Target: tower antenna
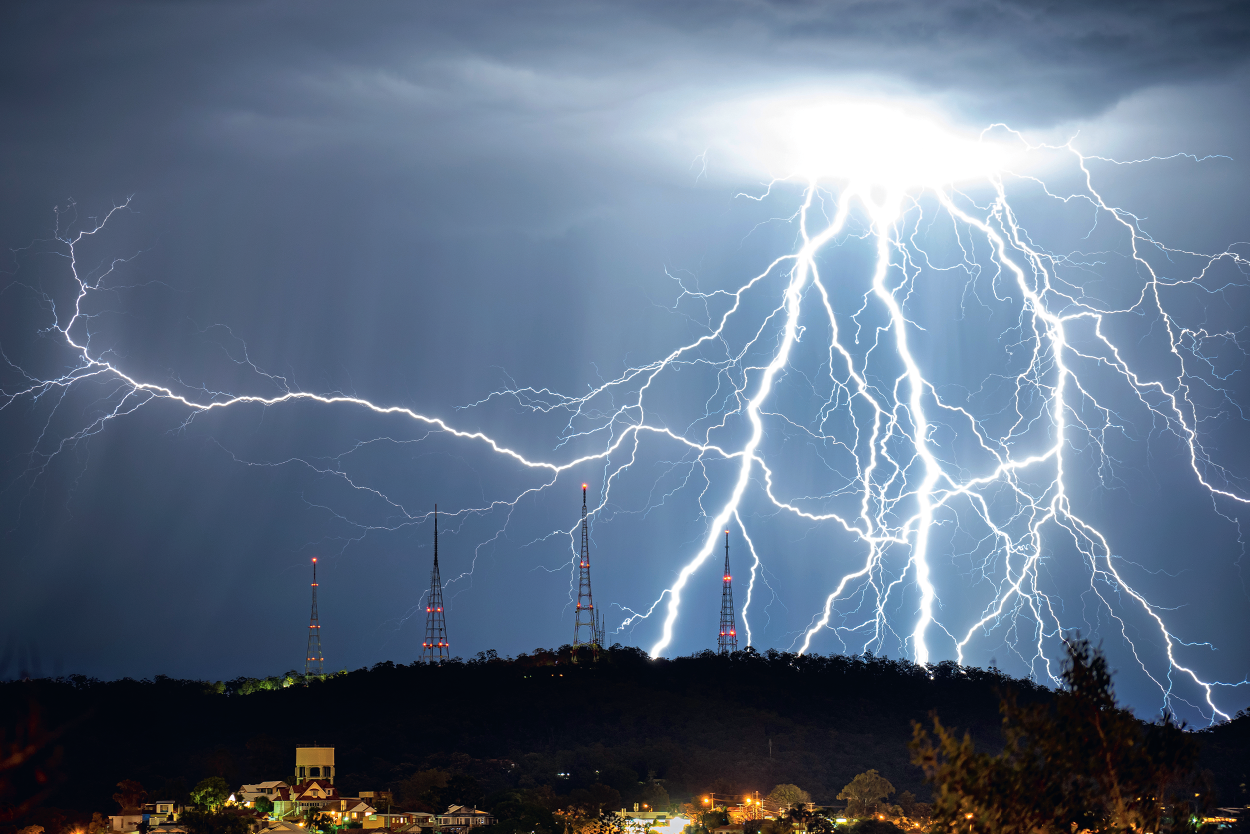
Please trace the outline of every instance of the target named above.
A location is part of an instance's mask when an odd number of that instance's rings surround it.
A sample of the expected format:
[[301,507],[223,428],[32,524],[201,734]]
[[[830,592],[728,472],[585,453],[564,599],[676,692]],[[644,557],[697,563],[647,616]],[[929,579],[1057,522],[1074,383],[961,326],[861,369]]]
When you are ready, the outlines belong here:
[[316,575],[317,557],[312,557],[313,578],[311,589],[311,611],[306,656],[305,675],[323,675],[323,660],[320,633],[317,596],[318,585]]
[[426,632],[423,644],[422,661],[430,663],[438,663],[449,659],[449,644],[447,638],[441,579],[439,570],[438,557],[437,505],[435,505],[434,520],[434,554],[427,608]]
[[718,655],[725,655],[738,651],[735,614],[732,592],[731,575],[729,559],[729,530],[725,534],[725,559],[722,594],[722,603],[720,617],[720,624],[717,648]]
[[591,587],[586,492],[588,484],[583,484],[583,498],[581,532],[582,537],[579,573],[579,592],[577,605],[573,646],[575,656],[581,646],[590,646],[596,658],[601,645],[601,628],[594,609]]

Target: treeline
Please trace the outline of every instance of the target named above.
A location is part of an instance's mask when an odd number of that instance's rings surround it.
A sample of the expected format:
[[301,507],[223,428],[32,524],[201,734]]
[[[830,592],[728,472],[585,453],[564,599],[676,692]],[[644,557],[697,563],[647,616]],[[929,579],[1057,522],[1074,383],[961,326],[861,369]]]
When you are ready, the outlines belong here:
[[[79,815],[112,810],[112,794],[122,779],[136,779],[155,798],[185,799],[191,787],[207,776],[220,776],[230,784],[292,777],[295,744],[334,745],[340,791],[392,789],[400,804],[441,810],[449,803],[475,803],[510,792],[592,804],[683,801],[709,791],[733,795],[793,782],[827,805],[857,774],[875,768],[897,788],[923,798],[930,794],[919,769],[908,762],[912,723],[936,711],[946,724],[970,730],[978,746],[990,751],[1001,746],[999,692],[1011,692],[1020,703],[1043,702],[1053,694],[1037,684],[947,662],[928,667],[881,657],[742,652],[723,658],[709,652],[685,658],[651,659],[638,649],[615,647],[576,663],[569,647],[503,659],[490,652],[438,666],[385,664],[317,679],[292,675],[216,683],[168,679],[103,681],[77,677],[0,684],[0,713],[41,745],[26,767],[10,773],[1,798],[13,810],[34,796],[45,814]],[[1222,801],[1236,801],[1237,784],[1245,782],[1247,717],[1201,735],[1214,763],[1225,770],[1213,773]]]

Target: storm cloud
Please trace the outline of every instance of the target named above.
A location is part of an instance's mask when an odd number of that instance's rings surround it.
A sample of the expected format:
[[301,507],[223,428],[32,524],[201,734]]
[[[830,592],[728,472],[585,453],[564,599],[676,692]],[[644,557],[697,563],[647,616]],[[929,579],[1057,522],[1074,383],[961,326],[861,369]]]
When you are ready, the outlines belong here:
[[[1221,248],[1246,236],[1250,9],[1238,2],[721,2],[8,3],[0,13],[0,240],[11,252],[0,293],[0,346],[14,365],[53,368],[44,334],[64,261],[40,254],[55,222],[81,224],[129,197],[132,203],[90,248],[91,265],[128,258],[98,322],[100,344],[146,379],[266,393],[276,374],[302,390],[342,391],[415,408],[551,451],[502,416],[463,410],[506,382],[577,392],[672,345],[689,323],[672,312],[675,273],[711,282],[744,274],[793,243],[793,230],[772,229],[741,209],[738,190],[761,184],[732,167],[700,114],[735,101],[819,91],[923,102],[964,130],[997,123],[1111,156],[1220,155],[1214,162],[1169,161],[1150,171],[1099,168],[1100,182],[1150,224],[1151,233],[1183,249]],[[0,582],[11,598],[0,614],[0,633],[11,635],[2,675],[30,667],[111,676],[163,673],[221,678],[286,670],[301,657],[308,556],[325,557],[321,608],[330,667],[412,658],[415,604],[428,577],[428,529],[325,475],[345,459],[409,509],[495,499],[524,480],[471,449],[420,436],[401,423],[303,407],[197,418],[158,402],[46,458],[31,453],[67,413],[92,414],[91,399],[48,410],[47,401],[14,403],[0,412]],[[535,527],[492,539],[494,527],[449,521],[444,579],[475,571],[447,593],[456,652],[524,650],[569,639],[563,545],[541,537],[577,514],[575,497],[547,498]],[[673,552],[691,547],[691,530],[677,525],[651,538],[613,537],[609,523],[602,537],[605,602],[646,605],[673,575]],[[1245,596],[1235,531],[1211,539],[1223,586]],[[777,599],[765,645],[787,646],[812,612]],[[1243,676],[1249,651],[1243,628],[1223,657],[1222,675]],[[1107,514],[1126,513],[1154,498],[1105,498]],[[1202,496],[1176,511],[1192,519],[1212,511]],[[807,577],[778,558],[779,584]],[[801,536],[766,541],[779,554]]]

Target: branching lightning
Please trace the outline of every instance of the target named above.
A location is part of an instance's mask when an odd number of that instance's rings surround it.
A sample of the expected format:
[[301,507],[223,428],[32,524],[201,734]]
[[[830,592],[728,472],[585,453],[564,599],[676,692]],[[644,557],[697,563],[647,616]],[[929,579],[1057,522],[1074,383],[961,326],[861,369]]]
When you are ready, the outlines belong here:
[[[1089,158],[1071,146],[1032,146],[1003,128],[998,141],[957,139],[932,126],[874,107],[828,117],[804,112],[789,122],[788,171],[751,200],[800,198],[790,217],[797,245],[733,289],[702,291],[674,278],[680,292],[673,309],[692,304],[705,332],[576,396],[512,384],[465,408],[505,399],[536,415],[568,414],[553,449],[593,448],[548,461],[437,417],[344,394],[307,392],[232,355],[277,389],[268,395],[241,394],[141,380],[92,339],[92,299],[109,291],[116,262],[85,275],[75,254],[125,203],[82,232],[57,231],[55,242],[76,288],[70,305],[41,295],[51,320],[44,333],[63,342],[74,358],[67,372],[49,378],[4,360],[20,381],[0,391],[0,409],[62,397],[90,381],[108,385],[107,403],[62,437],[52,438],[50,416],[31,451],[28,475],[36,478],[52,458],[155,400],[185,408],[188,422],[204,412],[305,402],[405,418],[423,428],[482,447],[532,475],[533,484],[508,500],[459,512],[507,511],[499,536],[522,498],[554,487],[565,472],[588,465],[602,466],[598,516],[648,443],[677,455],[668,471],[685,473],[674,488],[647,499],[655,507],[676,491],[695,495],[706,533],[661,594],[627,612],[617,631],[657,618],[653,656],[669,650],[682,619],[682,600],[732,520],[753,558],[741,615],[748,644],[753,641],[749,615],[763,563],[748,528],[767,521],[743,511],[746,503],[808,525],[826,537],[837,578],[793,647],[872,651],[896,648],[923,665],[946,657],[963,663],[975,642],[995,633],[1028,672],[1055,682],[1057,642],[1067,630],[1111,625],[1160,694],[1161,708],[1193,707],[1209,721],[1225,718],[1216,690],[1247,683],[1207,680],[1184,649],[1208,645],[1173,632],[1164,609],[1135,589],[1125,558],[1080,508],[1071,471],[1090,460],[1100,482],[1115,482],[1116,444],[1131,436],[1134,418],[1184,446],[1195,483],[1227,518],[1250,500],[1245,481],[1208,451],[1202,429],[1214,406],[1242,415],[1216,357],[1223,348],[1244,357],[1241,332],[1186,326],[1168,311],[1168,294],[1186,288],[1201,296],[1243,282],[1250,259],[1232,250],[1210,255],[1169,249],[1145,233],[1137,216],[1107,203],[1095,187]],[[937,380],[935,340],[955,337],[926,328],[922,301],[935,285],[963,293],[962,305],[1012,313],[987,350],[1003,356],[978,391]],[[1080,212],[1094,250],[1059,252],[1030,233],[1008,192],[1025,187],[1058,211]],[[1012,168],[1016,159],[1041,152],[1061,159],[1080,186],[1064,193]],[[799,437],[821,459],[825,481],[815,493],[788,472],[783,437]],[[698,372],[707,382],[692,420],[670,410],[669,376]],[[406,524],[424,519],[334,462],[301,463],[385,502]],[[1100,300],[1101,268],[1116,258],[1124,277]],[[1125,319],[1146,322],[1155,358],[1137,362],[1147,337],[1120,324]],[[1052,567],[1060,550],[1077,555],[1083,569]],[[799,389],[818,406],[794,407],[790,393]],[[1201,697],[1195,705],[1177,692],[1178,680]],[[576,562],[575,525],[550,534],[567,536]],[[853,252],[872,262],[866,272],[855,274]]]

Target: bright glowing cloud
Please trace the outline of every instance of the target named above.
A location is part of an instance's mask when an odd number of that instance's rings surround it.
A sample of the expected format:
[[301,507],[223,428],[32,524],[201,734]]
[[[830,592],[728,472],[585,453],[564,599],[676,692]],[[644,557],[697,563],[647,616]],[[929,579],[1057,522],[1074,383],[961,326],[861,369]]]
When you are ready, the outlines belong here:
[[711,107],[701,118],[704,129],[717,138],[708,143],[720,149],[731,165],[776,179],[837,180],[864,192],[874,188],[897,192],[921,188],[934,188],[989,178],[1009,167],[1019,148],[1003,140],[1002,135],[963,131],[947,124],[935,113],[899,101],[812,94],[735,101]]

